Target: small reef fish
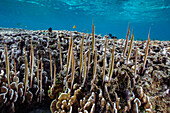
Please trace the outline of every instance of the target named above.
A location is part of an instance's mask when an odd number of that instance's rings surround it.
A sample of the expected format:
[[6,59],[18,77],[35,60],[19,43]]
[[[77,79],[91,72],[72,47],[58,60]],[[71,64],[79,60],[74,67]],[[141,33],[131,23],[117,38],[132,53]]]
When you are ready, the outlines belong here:
[[23,27],[24,24],[22,23],[17,23],[18,26]]
[[110,38],[112,39],[116,39],[118,38],[114,35],[113,37],[112,34],[109,34]]
[[74,29],[77,27],[74,25],[73,28]]
[[22,23],[17,23],[17,26],[22,27],[28,28],[27,27],[27,25],[25,25]]

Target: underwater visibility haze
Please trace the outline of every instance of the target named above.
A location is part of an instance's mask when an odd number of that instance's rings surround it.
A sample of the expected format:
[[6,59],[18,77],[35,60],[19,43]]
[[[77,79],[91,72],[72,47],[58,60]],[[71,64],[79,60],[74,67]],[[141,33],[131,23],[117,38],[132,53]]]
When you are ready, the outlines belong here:
[[170,40],[170,35],[169,31],[170,27],[170,1],[168,0],[108,0],[0,0],[0,27],[19,28],[29,29],[34,30],[43,29],[47,29],[50,27],[57,30],[73,30],[71,26],[76,25],[76,30],[80,32],[89,30],[90,34],[92,31],[92,21],[93,19],[96,27],[96,34],[100,34],[103,36],[106,34],[114,34],[119,38],[124,38],[125,40],[128,23],[130,23],[130,27],[134,27],[134,35],[135,39],[142,40],[147,40],[147,36],[150,26],[151,28],[151,39],[166,40]]
[[126,34],[127,30],[128,22],[130,23],[130,27],[134,27],[134,34],[135,40],[147,40],[147,36],[150,26],[151,28],[151,39],[164,40],[170,40],[170,35],[169,31],[170,27],[170,1],[168,0],[109,0],[0,0],[0,27],[19,28],[29,29],[34,30],[42,29],[47,29],[50,27],[57,30],[73,30],[71,26],[76,25],[76,30],[80,32],[89,30],[90,34],[92,31],[92,21],[93,19],[95,24],[96,30],[96,34],[100,34],[103,36],[106,34],[114,34],[119,38],[126,38]]
[[0,113],[118,113],[170,113],[169,105],[170,99],[170,31],[170,0],[0,0]]

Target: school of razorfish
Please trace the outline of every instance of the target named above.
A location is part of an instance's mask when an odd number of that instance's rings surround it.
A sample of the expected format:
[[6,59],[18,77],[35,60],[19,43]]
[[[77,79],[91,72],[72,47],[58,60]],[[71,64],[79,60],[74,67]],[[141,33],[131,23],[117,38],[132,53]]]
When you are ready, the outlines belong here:
[[[131,33],[128,24],[126,40],[122,39],[110,39],[106,34],[104,37],[95,34],[95,27],[93,23],[93,29],[91,34],[74,31],[46,30],[42,31],[42,30],[33,31],[29,30],[11,31],[0,31],[0,113],[9,113],[20,112],[19,108],[28,113],[29,109],[34,109],[34,106],[42,104],[48,101],[50,102],[50,111],[53,113],[59,113],[57,112],[66,113],[115,113],[119,112],[130,113],[148,112],[152,113],[161,112],[170,112],[168,108],[170,97],[169,99],[170,60],[170,41],[164,41],[150,40],[150,29],[148,35],[148,39],[145,41],[134,41],[133,28]],[[129,41],[130,33],[132,35]],[[77,26],[73,26],[74,30]]]

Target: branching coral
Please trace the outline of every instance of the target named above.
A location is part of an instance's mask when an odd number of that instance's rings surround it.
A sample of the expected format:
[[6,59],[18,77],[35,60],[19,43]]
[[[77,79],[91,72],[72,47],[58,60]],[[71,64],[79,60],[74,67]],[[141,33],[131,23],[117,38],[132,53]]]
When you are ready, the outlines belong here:
[[[170,70],[169,59],[170,53],[169,49],[170,42],[151,41],[148,34],[148,41],[134,41],[134,36],[132,31],[131,42],[128,41],[130,31],[129,30],[129,25],[126,40],[122,39],[114,40],[94,34],[95,29],[93,24],[93,34],[80,33],[75,31],[55,31],[48,33],[40,31],[26,31],[11,38],[12,40],[16,41],[16,44],[12,42],[8,42],[8,36],[3,36],[4,42],[0,41],[1,45],[4,45],[0,51],[0,71],[0,110],[8,112],[18,112],[18,106],[27,106],[32,107],[37,104],[41,103],[40,105],[50,100],[51,104],[50,109],[52,113],[62,112],[60,113],[73,112],[87,113],[89,112],[93,113],[98,112],[100,113],[107,112],[105,113],[130,112],[136,113],[141,112],[164,112],[168,111],[169,83],[169,76]],[[128,54],[127,52],[127,48],[129,48]]]

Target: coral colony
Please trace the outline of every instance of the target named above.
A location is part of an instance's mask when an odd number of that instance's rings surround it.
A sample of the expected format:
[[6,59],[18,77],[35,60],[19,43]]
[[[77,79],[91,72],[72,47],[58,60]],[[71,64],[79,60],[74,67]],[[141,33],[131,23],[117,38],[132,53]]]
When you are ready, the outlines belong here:
[[[47,31],[37,30],[39,31],[21,30],[1,31],[0,38],[0,113],[15,113],[22,112],[18,109],[28,109],[28,111],[21,110],[28,113],[29,109],[33,109],[36,104],[40,105],[48,101],[52,113],[79,113],[115,113],[119,112],[130,113],[148,112],[152,113],[161,112],[168,112],[169,97],[170,61],[170,41],[154,41],[150,40],[150,30],[149,32],[147,41],[134,41],[133,29],[131,33],[128,25],[126,40],[117,38],[111,39],[107,35],[103,37],[95,34],[95,27],[93,23],[92,34],[82,33],[75,31],[58,31],[51,28]],[[73,26],[74,30],[77,26]],[[129,38],[130,33],[132,38]]]

